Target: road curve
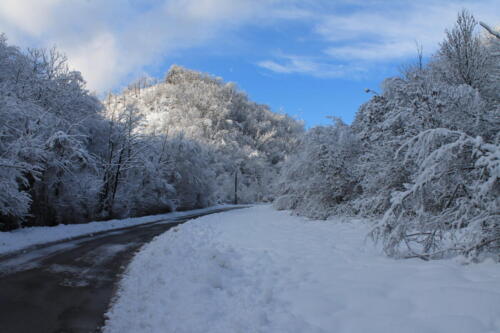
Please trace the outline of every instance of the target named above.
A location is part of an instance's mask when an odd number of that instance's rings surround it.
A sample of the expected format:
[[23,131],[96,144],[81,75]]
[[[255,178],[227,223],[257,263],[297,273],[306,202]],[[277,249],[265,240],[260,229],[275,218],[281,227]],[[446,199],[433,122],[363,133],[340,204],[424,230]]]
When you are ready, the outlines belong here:
[[118,230],[113,230],[95,235],[62,242],[15,255],[0,261],[0,333],[28,333],[99,332],[104,322],[104,315],[115,292],[121,274],[137,250],[156,236],[181,223],[193,218],[236,208],[230,207],[211,211]]

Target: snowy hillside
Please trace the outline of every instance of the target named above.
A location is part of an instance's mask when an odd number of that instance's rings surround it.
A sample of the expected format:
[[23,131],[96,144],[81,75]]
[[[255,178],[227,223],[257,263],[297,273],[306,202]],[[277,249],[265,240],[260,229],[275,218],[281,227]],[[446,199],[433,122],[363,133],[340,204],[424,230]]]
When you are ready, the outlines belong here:
[[139,134],[164,136],[170,138],[180,137],[197,143],[201,152],[209,156],[208,167],[213,172],[215,197],[219,200],[228,201],[233,200],[234,192],[234,173],[237,169],[240,177],[239,188],[239,200],[245,202],[255,202],[272,199],[274,181],[280,169],[280,165],[295,146],[303,131],[303,124],[287,115],[273,112],[267,106],[253,102],[233,83],[226,83],[222,79],[174,65],[170,68],[163,81],[147,78],[143,78],[132,84],[119,95],[109,95],[104,102],[106,115],[109,119],[116,120],[129,117],[136,120],[132,130]]
[[104,332],[108,333],[139,332],[203,332],[306,333],[313,332],[362,333],[366,332],[431,333],[437,332],[470,333],[491,333],[500,331],[500,266],[489,260],[477,265],[467,265],[459,259],[426,262],[419,259],[397,260],[387,258],[380,249],[364,241],[371,224],[364,220],[311,221],[304,218],[289,216],[288,212],[277,212],[267,205],[204,217],[189,222],[157,238],[136,255],[123,280],[115,303],[108,312],[109,317]]

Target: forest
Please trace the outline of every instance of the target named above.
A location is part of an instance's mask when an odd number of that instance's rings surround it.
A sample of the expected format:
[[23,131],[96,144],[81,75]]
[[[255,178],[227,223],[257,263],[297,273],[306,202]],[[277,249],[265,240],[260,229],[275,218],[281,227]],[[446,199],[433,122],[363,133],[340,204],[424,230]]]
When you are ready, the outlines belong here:
[[162,82],[148,78],[140,79],[118,95],[109,94],[102,102],[85,89],[85,82],[79,73],[68,70],[65,57],[55,50],[29,50],[25,53],[7,43],[4,36],[0,41],[1,124],[0,163],[0,208],[2,229],[7,230],[23,226],[52,225],[145,215],[176,210],[199,208],[234,200],[234,178],[238,177],[238,202],[271,201],[272,185],[270,180],[278,173],[280,164],[303,131],[303,125],[288,116],[271,112],[267,106],[254,103],[233,84],[224,82],[220,79],[175,66],[171,68]]
[[254,102],[234,84],[213,76],[173,65],[163,79],[145,77],[133,82],[119,94],[110,94],[101,99],[89,92],[80,73],[69,69],[66,57],[55,49],[30,49],[23,51],[9,44],[5,35],[0,36],[0,231],[28,226],[53,225],[138,216],[205,207],[218,203],[244,203],[273,202],[274,207],[315,219],[327,219],[334,216],[358,216],[375,219],[371,237],[382,244],[387,255],[400,258],[436,259],[459,254],[477,258],[500,250],[500,36],[488,26],[482,31],[474,16],[465,10],[459,13],[456,24],[448,30],[436,53],[427,60],[418,49],[416,62],[401,69],[400,75],[383,80],[379,92],[367,89],[373,96],[359,108],[352,125],[335,118],[331,125],[314,127],[306,131],[302,122]]

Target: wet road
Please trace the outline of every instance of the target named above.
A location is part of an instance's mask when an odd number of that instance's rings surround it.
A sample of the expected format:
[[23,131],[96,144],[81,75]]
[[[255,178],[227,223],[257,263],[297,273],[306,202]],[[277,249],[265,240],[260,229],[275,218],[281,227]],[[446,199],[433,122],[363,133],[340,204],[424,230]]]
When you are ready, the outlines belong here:
[[192,218],[231,209],[225,208],[201,214],[186,216],[176,219],[171,219],[146,225],[132,227],[117,231],[110,231],[98,235],[62,242],[43,248],[37,249],[0,261],[0,333],[98,332],[104,323],[104,315],[115,292],[120,276],[137,250],[156,236],[175,226]]

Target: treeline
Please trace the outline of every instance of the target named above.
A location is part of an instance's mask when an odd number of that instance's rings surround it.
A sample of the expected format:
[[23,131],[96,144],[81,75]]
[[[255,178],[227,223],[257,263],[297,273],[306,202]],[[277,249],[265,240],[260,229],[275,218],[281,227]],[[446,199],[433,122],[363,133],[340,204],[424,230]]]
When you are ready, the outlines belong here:
[[386,252],[391,256],[406,257],[435,258],[459,254],[474,256],[481,254],[500,252],[500,41],[495,35],[478,34],[476,21],[470,13],[462,10],[455,26],[449,30],[437,53],[425,64],[420,61],[404,69],[401,76],[384,80],[381,93],[375,93],[371,100],[361,106],[350,126],[337,119],[333,125],[313,128],[306,133],[293,156],[286,161],[280,181],[278,198],[275,202],[276,208],[293,210],[298,214],[323,219],[333,215],[352,215],[374,217],[379,221],[371,235],[383,242]]
[[31,225],[52,225],[166,212],[176,209],[190,209],[233,200],[235,171],[239,177],[240,202],[272,200],[269,176],[278,172],[280,163],[303,130],[303,125],[287,116],[273,113],[266,106],[253,103],[233,85],[206,75],[176,67],[170,69],[165,81],[141,79],[120,95],[110,95],[103,103],[88,92],[81,74],[68,69],[65,57],[55,50],[29,50],[24,52],[8,44],[4,35],[0,36],[0,231]]

